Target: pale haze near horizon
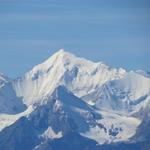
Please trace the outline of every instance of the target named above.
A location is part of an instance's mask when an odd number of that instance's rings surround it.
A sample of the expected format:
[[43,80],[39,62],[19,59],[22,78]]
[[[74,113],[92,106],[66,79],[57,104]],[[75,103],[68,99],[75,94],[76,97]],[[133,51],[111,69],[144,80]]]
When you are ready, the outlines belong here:
[[112,67],[122,67],[128,70],[134,70],[141,69],[150,71],[150,63],[149,59],[150,53],[150,2],[147,0],[136,0],[131,2],[130,0],[120,2],[119,0],[114,0],[110,1],[106,0],[99,1],[99,0],[90,1],[90,0],[83,1],[75,0],[77,1],[62,0],[61,2],[52,0],[43,1],[39,0],[23,0],[18,2],[17,0],[1,0],[0,3],[0,72],[14,78],[22,75],[36,65],[44,61],[57,51],[62,48],[77,55],[77,56],[84,57],[93,61],[102,61]]

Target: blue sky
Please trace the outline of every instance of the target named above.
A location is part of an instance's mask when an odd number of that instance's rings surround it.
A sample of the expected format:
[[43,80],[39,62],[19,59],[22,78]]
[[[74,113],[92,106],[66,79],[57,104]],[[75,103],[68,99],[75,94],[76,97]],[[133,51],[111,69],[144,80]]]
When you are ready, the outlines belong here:
[[113,67],[123,67],[129,70],[143,69],[149,71],[150,71],[150,1],[148,0],[93,0],[0,0],[0,72],[4,73],[13,78],[22,75],[29,70],[35,65],[46,59],[56,51],[62,48],[75,54],[95,61],[102,61]]

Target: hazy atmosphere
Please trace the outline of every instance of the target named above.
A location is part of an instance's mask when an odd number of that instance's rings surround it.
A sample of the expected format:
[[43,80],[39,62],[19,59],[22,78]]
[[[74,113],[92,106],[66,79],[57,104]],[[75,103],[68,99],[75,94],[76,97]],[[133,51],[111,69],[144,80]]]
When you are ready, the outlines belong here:
[[102,61],[113,67],[121,67],[134,70],[139,69],[150,71],[150,59],[149,61],[150,53],[150,0],[128,0],[124,1],[116,0],[76,0],[65,0],[61,1],[57,0],[0,0],[0,72],[14,78],[22,75],[29,70],[35,65],[50,57],[56,51],[62,48],[75,54],[95,61]]

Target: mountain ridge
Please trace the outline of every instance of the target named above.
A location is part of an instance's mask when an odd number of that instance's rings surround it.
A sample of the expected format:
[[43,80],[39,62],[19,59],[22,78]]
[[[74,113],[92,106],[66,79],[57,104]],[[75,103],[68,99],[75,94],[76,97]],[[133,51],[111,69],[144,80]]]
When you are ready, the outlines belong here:
[[[143,128],[149,129],[148,127],[150,123],[149,121],[144,121],[145,117],[147,117],[150,111],[150,79],[148,73],[141,71],[127,71],[121,68],[118,69],[110,67],[101,62],[95,63],[86,59],[77,57],[74,55],[61,49],[44,62],[34,67],[22,77],[12,80],[0,74],[0,122],[2,125],[0,134],[0,141],[2,141],[2,146],[7,147],[7,143],[4,142],[5,136],[1,132],[5,131],[8,135],[14,134],[10,140],[14,147],[16,143],[14,141],[17,135],[21,137],[21,145],[28,136],[30,136],[32,140],[32,134],[27,134],[23,138],[20,134],[29,129],[24,126],[26,125],[37,132],[33,134],[37,140],[35,145],[29,145],[29,150],[37,147],[41,148],[48,146],[54,142],[61,144],[62,141],[67,139],[71,134],[76,140],[78,136],[83,142],[83,147],[79,147],[82,149],[86,149],[85,144],[87,140],[92,144],[96,142],[95,146],[92,146],[97,150],[103,148],[105,149],[118,147],[119,144],[124,147],[137,147],[138,139],[142,138],[145,139],[144,143],[147,143],[147,139],[150,135]],[[20,118],[25,116],[25,120],[21,121],[22,124],[20,126]],[[44,142],[45,145],[38,145],[37,141]],[[132,139],[135,143],[135,145],[128,142]],[[15,111],[13,106],[21,110]],[[14,130],[14,126],[17,126],[18,130]]]
[[[85,59],[76,57],[74,55],[64,51],[65,50],[60,50],[43,63],[34,67],[32,70],[25,74],[25,76],[16,80],[13,84],[17,94],[20,97],[24,97],[24,104],[25,102],[28,106],[29,105],[35,102],[33,101],[39,101],[39,99],[41,100],[43,96],[46,96],[51,94],[55,88],[59,85],[63,85],[75,94],[76,96],[81,97],[85,96],[86,94],[91,92],[91,90],[96,88],[100,86],[109,80],[112,80],[118,78],[118,79],[123,77],[125,73],[125,70],[121,69],[116,69],[110,68],[102,63],[94,63]],[[89,81],[87,85],[87,80]],[[32,93],[29,91],[33,91]]]

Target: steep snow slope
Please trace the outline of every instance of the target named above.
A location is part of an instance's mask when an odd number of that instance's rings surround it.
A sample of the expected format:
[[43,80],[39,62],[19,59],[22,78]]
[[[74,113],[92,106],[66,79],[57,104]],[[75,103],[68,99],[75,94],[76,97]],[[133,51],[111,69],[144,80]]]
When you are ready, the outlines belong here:
[[143,70],[138,70],[135,72],[146,77],[150,78],[150,72],[147,72]]
[[41,64],[35,67],[22,78],[17,79],[13,84],[16,92],[19,97],[21,97],[20,96],[24,98],[24,103],[28,105],[36,103],[40,101],[40,103],[44,97],[45,100],[45,97],[49,96],[58,85],[63,85],[68,89],[73,92],[76,96],[81,97],[86,95],[91,92],[95,89],[99,87],[103,84],[110,80],[122,78],[125,74],[125,70],[121,69],[116,69],[110,68],[104,64],[100,62],[96,63],[94,63],[85,59],[74,56],[74,55],[64,51],[65,50],[60,50],[51,57],[48,60]]
[[21,98],[19,98],[17,97],[15,92],[12,86],[11,82],[8,77],[3,76],[5,75],[0,74],[0,113],[13,114],[23,111],[25,108],[24,104],[22,102]]
[[114,110],[131,112],[133,113],[137,112],[142,108],[144,109],[150,102],[150,79],[134,72],[132,71],[125,75],[125,77],[119,80],[115,80],[111,81],[108,82],[99,89],[89,96],[92,99],[96,100],[96,102],[95,106],[99,108],[108,108]]
[[2,114],[1,112],[0,117],[0,131],[4,129],[5,127],[9,126],[14,123],[20,118],[24,116],[28,116],[34,109],[33,110],[32,106],[29,106],[26,110],[20,113],[14,114]]

